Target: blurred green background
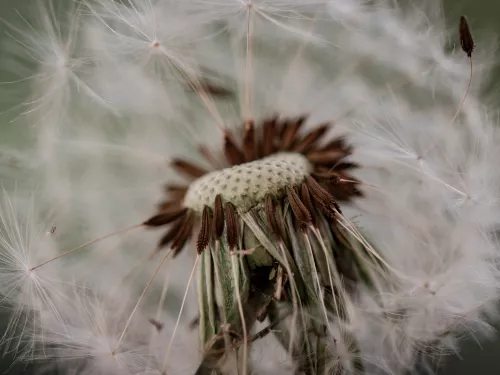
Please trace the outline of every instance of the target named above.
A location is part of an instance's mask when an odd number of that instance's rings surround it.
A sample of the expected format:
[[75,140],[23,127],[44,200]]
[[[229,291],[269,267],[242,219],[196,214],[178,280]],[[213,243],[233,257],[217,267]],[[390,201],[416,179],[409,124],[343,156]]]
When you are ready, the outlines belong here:
[[[462,342],[460,355],[443,357],[439,361],[439,365],[434,372],[440,375],[460,375],[471,374],[496,375],[500,374],[500,333],[497,333],[497,338],[479,343],[472,338]],[[451,27],[456,27],[459,17],[463,14],[467,15],[469,22],[479,48],[481,39],[492,40],[491,36],[496,34],[500,35],[500,0],[445,0],[445,16]],[[11,17],[17,17],[14,11],[25,9],[38,0],[0,0],[0,19],[8,22]],[[21,364],[12,364],[12,358],[7,357],[0,360],[0,374],[31,374],[36,372],[35,368]],[[498,66],[487,89],[491,95],[488,100],[500,100],[500,70]],[[1,114],[4,108],[0,108],[0,138],[8,137],[9,127],[14,125],[8,124],[9,114]],[[5,330],[6,320],[5,315],[0,312],[0,338]],[[5,35],[6,27],[4,23],[0,22],[0,43]],[[11,79],[6,72],[0,71],[0,81],[5,81]],[[498,50],[498,45],[484,46],[489,50]],[[0,60],[6,55],[0,44]],[[8,98],[2,98],[2,103],[9,102]],[[414,4],[421,0],[409,0]]]

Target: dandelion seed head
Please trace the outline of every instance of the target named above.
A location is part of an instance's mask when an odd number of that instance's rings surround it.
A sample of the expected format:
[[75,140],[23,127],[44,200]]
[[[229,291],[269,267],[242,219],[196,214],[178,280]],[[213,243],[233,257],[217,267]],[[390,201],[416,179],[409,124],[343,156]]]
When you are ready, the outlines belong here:
[[212,206],[216,195],[221,195],[224,200],[232,203],[239,209],[244,210],[262,203],[267,194],[274,196],[282,195],[287,185],[296,185],[302,182],[311,169],[307,158],[300,154],[288,153],[281,153],[261,159],[210,173],[193,182],[189,187],[184,200],[184,206],[200,212],[205,205]]
[[[5,301],[38,318],[30,331],[14,318],[8,338],[17,327],[34,342],[50,341],[50,358],[72,370],[85,373],[163,374],[173,371],[248,373],[257,359],[252,348],[271,336],[281,345],[284,365],[274,362],[270,367],[313,373],[320,368],[337,373],[400,373],[413,368],[423,353],[431,357],[455,349],[458,336],[474,329],[486,331],[500,290],[498,239],[492,234],[499,228],[497,155],[498,130],[478,92],[487,77],[482,61],[470,87],[469,59],[445,48],[446,31],[435,4],[410,4],[409,9],[389,2],[272,0],[98,1],[83,4],[71,39],[60,33],[41,38],[57,42],[40,64],[38,90],[53,72],[58,77],[56,115],[37,130],[40,155],[48,151],[41,165],[44,195],[64,197],[65,213],[52,234],[51,223],[42,229],[42,240],[57,243],[71,222],[76,227],[69,237],[93,237],[78,251],[30,258],[39,248],[16,243],[0,255],[9,271],[0,275],[1,293]],[[474,45],[463,21],[455,40],[478,61],[485,54],[482,44]],[[66,106],[70,97],[102,99],[99,106]],[[5,233],[17,233],[7,213]],[[57,18],[50,17],[49,30],[57,30]],[[63,272],[57,267],[58,254],[64,255]],[[2,233],[0,244],[16,242]],[[86,362],[79,371],[71,361]],[[199,299],[191,301],[194,283]],[[187,325],[197,315],[193,332]],[[106,296],[98,299],[90,290]]]

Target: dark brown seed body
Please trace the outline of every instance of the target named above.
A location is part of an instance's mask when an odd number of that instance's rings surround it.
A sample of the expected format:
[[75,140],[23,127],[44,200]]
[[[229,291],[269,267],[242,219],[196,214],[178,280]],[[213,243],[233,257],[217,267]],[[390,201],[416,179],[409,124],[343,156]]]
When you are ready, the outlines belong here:
[[234,207],[232,203],[226,202],[225,206],[226,226],[226,231],[227,241],[230,249],[233,250],[237,249],[238,239],[238,218]]
[[200,255],[208,245],[210,240],[211,224],[210,208],[206,205],[203,210],[200,230],[198,235],[197,244],[197,251]]
[[473,51],[475,47],[473,39],[467,20],[466,16],[461,16],[459,24],[459,37],[462,50],[466,53],[468,57],[471,57]]
[[224,229],[224,212],[222,203],[222,199],[220,195],[215,196],[214,209],[214,214],[213,227],[215,239],[218,240],[220,239],[223,233]]

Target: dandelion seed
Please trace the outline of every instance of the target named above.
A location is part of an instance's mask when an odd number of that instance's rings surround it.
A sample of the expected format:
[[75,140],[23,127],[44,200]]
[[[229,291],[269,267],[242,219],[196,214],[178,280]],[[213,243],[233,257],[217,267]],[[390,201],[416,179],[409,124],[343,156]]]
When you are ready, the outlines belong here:
[[[28,77],[22,77],[30,87],[32,94],[31,99],[20,104],[21,114],[17,118],[29,116],[31,124],[49,127],[64,120],[68,113],[67,108],[72,105],[75,98],[83,99],[88,98],[94,103],[107,107],[107,101],[100,96],[97,91],[85,77],[84,72],[92,63],[92,57],[82,54],[78,44],[78,28],[82,10],[80,6],[73,4],[69,4],[67,11],[71,16],[66,20],[55,19],[66,12],[66,5],[56,5],[53,0],[45,0],[37,3],[36,10],[36,23],[32,23],[29,19],[19,13],[20,25],[5,21],[10,29],[7,33],[12,42],[18,45],[11,50],[17,50],[17,64],[12,68],[19,69],[29,63],[37,65],[37,71]],[[68,23],[61,26],[60,22]]]
[[472,80],[472,53],[475,47],[471,32],[470,31],[467,20],[465,16],[461,16],[460,21],[459,31],[459,35],[460,41],[462,48],[467,55],[469,59],[470,65],[470,75],[468,84],[465,96],[461,104],[463,107],[463,103],[469,92]]
[[[65,300],[60,290],[63,284],[51,277],[55,272],[53,268],[40,273],[32,272],[32,265],[48,254],[53,254],[56,250],[51,242],[45,240],[43,235],[36,223],[37,212],[34,207],[32,200],[22,215],[4,190],[0,206],[0,266],[2,270],[0,278],[0,300],[3,305],[9,305],[12,310],[10,320],[4,333],[0,340],[6,346],[6,350],[30,358],[37,347],[38,341],[32,332],[38,334],[44,328],[43,323],[47,316],[57,320],[60,316],[59,302]],[[21,330],[20,337],[16,332],[17,328]]]
[[460,18],[459,29],[459,33],[460,43],[463,50],[467,55],[470,59],[475,46],[471,33],[470,31],[466,16],[461,16]]

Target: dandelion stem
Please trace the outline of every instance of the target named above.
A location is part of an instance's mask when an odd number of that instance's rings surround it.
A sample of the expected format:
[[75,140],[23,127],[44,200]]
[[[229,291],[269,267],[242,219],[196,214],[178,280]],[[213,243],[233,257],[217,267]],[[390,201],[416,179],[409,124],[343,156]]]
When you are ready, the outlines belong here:
[[33,271],[51,262],[61,258],[72,253],[101,241],[108,238],[121,234],[125,233],[132,230],[144,225],[140,223],[108,234],[85,243],[81,245],[63,253],[40,264],[29,269]]

